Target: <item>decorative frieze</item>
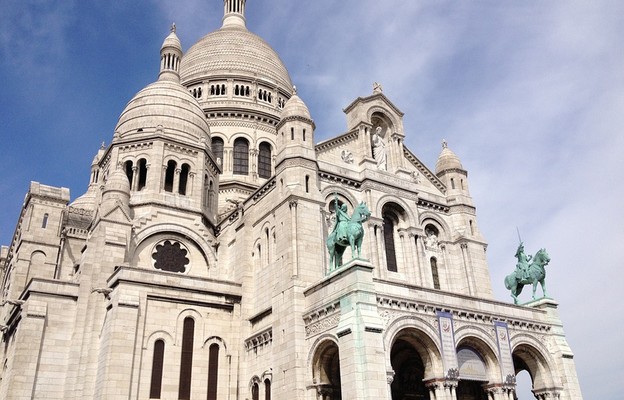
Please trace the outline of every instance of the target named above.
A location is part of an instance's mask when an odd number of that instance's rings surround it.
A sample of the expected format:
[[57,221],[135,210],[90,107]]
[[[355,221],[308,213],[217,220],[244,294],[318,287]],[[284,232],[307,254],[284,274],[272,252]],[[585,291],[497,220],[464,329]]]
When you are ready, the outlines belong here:
[[272,328],[268,328],[250,337],[245,340],[245,347],[246,351],[255,351],[259,348],[270,345],[272,342]]
[[305,324],[306,337],[314,336],[337,327],[340,320],[340,302],[335,302],[313,311],[306,314],[303,317]]

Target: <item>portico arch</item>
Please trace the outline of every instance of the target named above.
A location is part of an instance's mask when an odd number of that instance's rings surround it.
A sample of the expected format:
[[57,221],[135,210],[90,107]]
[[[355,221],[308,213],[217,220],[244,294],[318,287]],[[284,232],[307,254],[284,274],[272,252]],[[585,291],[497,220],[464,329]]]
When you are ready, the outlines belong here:
[[316,398],[319,400],[342,400],[340,370],[340,361],[338,343],[331,339],[327,338],[319,343],[314,351],[312,358],[312,372],[313,384],[316,389]]
[[462,336],[461,332],[458,332],[457,356],[459,369],[459,380],[456,392],[457,400],[488,400],[488,396],[484,386],[490,383],[498,383],[500,380],[500,366],[494,348],[479,336],[467,335]]
[[525,341],[513,347],[512,355],[515,373],[517,375],[522,371],[528,371],[532,382],[532,390],[537,399],[541,399],[541,396],[553,396],[561,391],[561,385],[555,371],[551,366],[548,358],[543,351],[541,351],[538,344],[533,344]]

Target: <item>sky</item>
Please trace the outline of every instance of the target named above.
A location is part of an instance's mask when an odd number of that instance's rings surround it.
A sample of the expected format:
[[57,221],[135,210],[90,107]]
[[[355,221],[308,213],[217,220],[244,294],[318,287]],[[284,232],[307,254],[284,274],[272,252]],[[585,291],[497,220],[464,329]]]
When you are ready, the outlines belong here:
[[[404,113],[405,145],[433,171],[444,138],[468,171],[470,192],[477,207],[478,228],[489,243],[487,253],[495,299],[506,302],[512,301],[503,284],[504,276],[514,270],[519,231],[529,255],[545,246],[552,259],[547,268],[548,294],[559,303],[559,311],[574,357],[584,399],[621,399],[619,384],[624,370],[624,354],[620,340],[624,325],[624,310],[618,271],[623,265],[618,249],[624,244],[624,178],[624,133],[624,1],[499,1],[247,0],[247,27],[270,43],[282,59],[316,123],[315,140],[321,141],[347,131],[343,110],[354,98],[371,95],[373,82],[381,82],[385,95]],[[135,93],[157,79],[160,47],[174,21],[185,51],[204,35],[220,27],[223,12],[221,0],[80,1],[76,0],[0,0],[0,172],[0,244],[9,245],[30,180],[71,189],[72,200],[86,191],[92,159],[103,142],[109,145],[119,114]],[[521,302],[530,300],[530,293],[522,293]]]

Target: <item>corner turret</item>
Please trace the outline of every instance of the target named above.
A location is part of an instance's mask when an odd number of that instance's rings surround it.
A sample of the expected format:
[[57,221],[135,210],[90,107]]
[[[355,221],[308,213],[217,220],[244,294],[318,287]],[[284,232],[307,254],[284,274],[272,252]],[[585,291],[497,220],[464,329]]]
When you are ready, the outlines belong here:
[[179,74],[180,62],[182,55],[182,50],[181,43],[176,34],[176,26],[174,22],[171,27],[171,32],[165,39],[161,47],[160,54],[160,71],[158,80],[165,80],[180,83],[180,76]]
[[[318,169],[314,144],[314,135],[315,125],[305,104],[296,93],[296,87],[293,86],[293,94],[286,103],[282,112],[282,118],[277,126],[277,144],[278,152],[276,158],[276,175],[286,170],[291,171],[295,167],[306,169],[295,173],[287,173],[286,185],[292,188],[298,185],[304,189],[305,193],[309,193],[312,186],[318,186],[316,180]],[[303,161],[290,163],[286,161],[296,158]]]
[[[469,198],[470,196],[468,189],[467,176],[467,172],[463,167],[459,158],[453,151],[449,149],[446,140],[442,140],[442,150],[435,165],[435,174],[447,187],[447,193],[450,195],[459,195]],[[468,203],[472,204],[471,199]]]

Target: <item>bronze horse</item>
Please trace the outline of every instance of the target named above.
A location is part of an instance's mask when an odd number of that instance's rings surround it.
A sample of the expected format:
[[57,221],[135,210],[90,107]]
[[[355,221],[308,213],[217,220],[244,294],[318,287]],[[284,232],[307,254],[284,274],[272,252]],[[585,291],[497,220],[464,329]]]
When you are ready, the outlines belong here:
[[518,304],[518,300],[517,296],[521,293],[523,286],[531,284],[533,285],[532,294],[533,301],[536,299],[535,295],[538,281],[542,287],[543,297],[547,297],[545,285],[545,266],[550,262],[550,258],[545,249],[540,249],[535,255],[532,262],[528,265],[527,272],[528,277],[523,277],[519,275],[519,271],[517,270],[505,277],[505,285],[507,289],[511,291],[511,295],[514,300],[514,304]]
[[364,202],[361,202],[354,210],[349,221],[345,221],[345,231],[347,239],[340,241],[336,239],[336,229],[330,234],[326,242],[330,257],[330,271],[339,268],[342,264],[342,256],[347,246],[350,246],[352,251],[352,258],[355,258],[355,252],[357,249],[357,256],[360,257],[361,253],[361,245],[363,240],[364,232],[362,225],[372,214]]

